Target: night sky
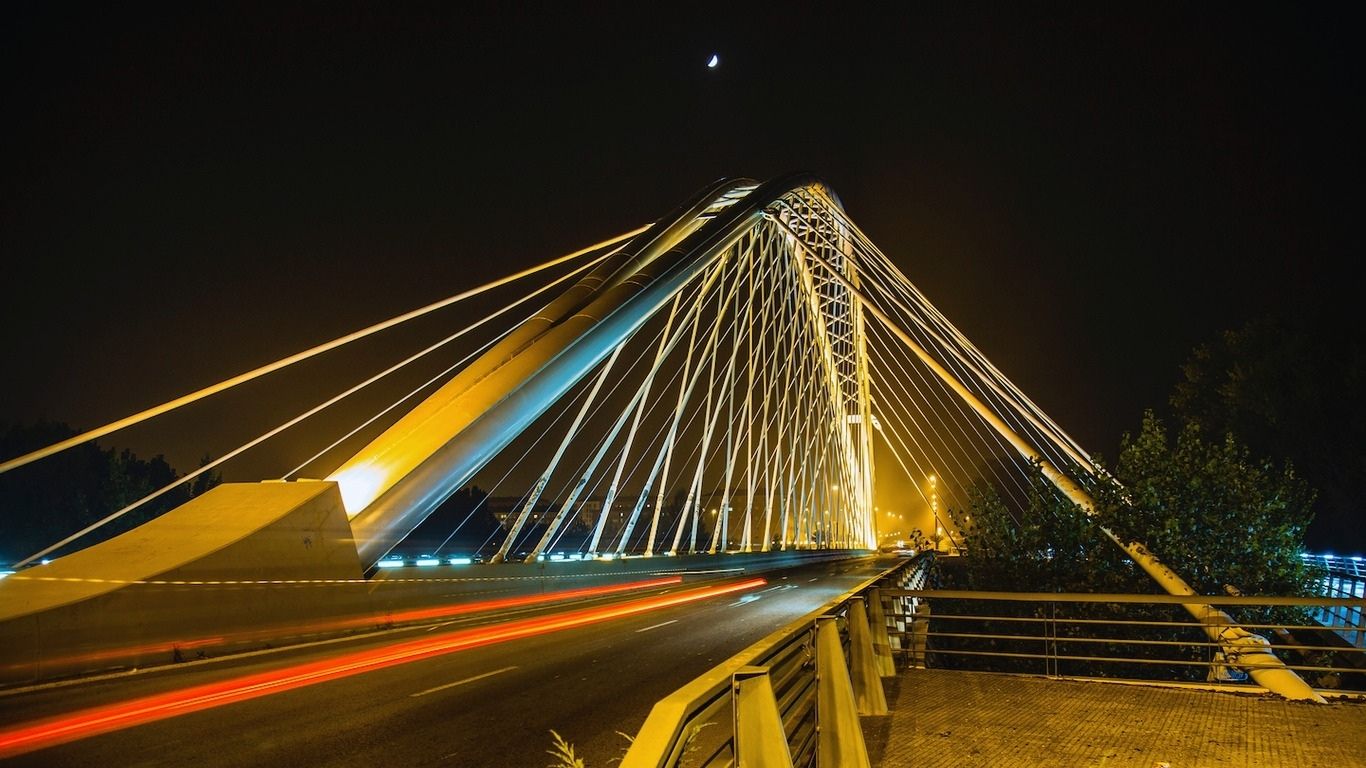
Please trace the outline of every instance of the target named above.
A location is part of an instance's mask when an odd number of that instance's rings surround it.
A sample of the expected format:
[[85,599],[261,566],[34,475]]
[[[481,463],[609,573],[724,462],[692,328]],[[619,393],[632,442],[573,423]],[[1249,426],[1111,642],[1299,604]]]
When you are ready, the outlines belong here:
[[[53,418],[85,429],[479,283],[653,220],[714,179],[809,170],[826,179],[865,231],[953,321],[1086,447],[1110,457],[1146,407],[1163,407],[1193,346],[1278,307],[1337,302],[1352,294],[1341,270],[1360,249],[1350,212],[1359,207],[1361,69],[1350,22],[1329,9],[1167,6],[1162,9],[919,9],[885,16],[803,4],[709,4],[696,11],[533,9],[463,3],[411,5],[398,17],[383,4],[233,5],[147,10],[40,3],[7,6],[0,27],[3,85],[0,245],[5,277],[0,422]],[[176,424],[105,440],[191,468],[198,454],[229,449],[252,403],[239,399],[240,418],[192,411]]]

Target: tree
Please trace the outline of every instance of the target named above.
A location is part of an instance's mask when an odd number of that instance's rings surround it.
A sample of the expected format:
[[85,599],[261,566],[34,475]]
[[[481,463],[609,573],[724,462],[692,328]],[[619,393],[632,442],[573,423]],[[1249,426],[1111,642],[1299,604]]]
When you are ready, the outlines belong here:
[[[190,497],[196,497],[202,495],[222,483],[221,473],[216,470],[210,470],[194,478],[189,484],[187,489]],[[207,453],[200,458],[199,469],[211,464],[212,459]]]
[[[0,563],[14,563],[175,481],[180,475],[159,455],[144,461],[128,450],[101,449],[96,443],[85,443],[0,476]],[[0,457],[17,456],[78,434],[63,423],[40,421],[32,425],[0,424]],[[192,493],[182,486],[152,501],[55,553],[53,557],[109,538],[157,516],[189,499]],[[216,473],[207,473],[196,486],[200,493],[218,482]]]
[[445,546],[444,552],[454,549],[475,550],[490,539],[495,531],[500,530],[499,523],[489,510],[487,492],[472,485],[457,490],[439,505],[400,543],[399,548],[419,550],[424,553],[433,553]]
[[1315,549],[1366,551],[1366,533],[1362,501],[1366,496],[1366,413],[1360,406],[1360,396],[1366,389],[1366,346],[1362,342],[1358,318],[1344,315],[1342,307],[1325,306],[1255,320],[1196,349],[1182,368],[1183,377],[1170,400],[1179,418],[1196,426],[1207,439],[1216,440],[1231,432],[1256,455],[1289,458],[1319,492],[1317,516],[1306,537]]
[[1113,474],[1119,484],[1094,483],[1095,516],[1090,518],[1053,488],[1036,466],[1030,471],[1027,500],[1013,509],[991,486],[972,489],[968,514],[974,523],[961,526],[969,556],[965,559],[963,577],[972,588],[1077,591],[1149,590],[1147,579],[1100,530],[1103,525],[1124,540],[1141,542],[1200,593],[1220,594],[1228,583],[1246,594],[1311,595],[1313,575],[1299,557],[1305,532],[1312,517],[1313,492],[1288,463],[1278,468],[1268,460],[1258,460],[1230,434],[1218,441],[1206,441],[1197,425],[1187,423],[1173,440],[1160,419],[1147,411],[1137,435],[1125,434]]
[[1249,595],[1312,595],[1312,574],[1299,557],[1311,519],[1315,494],[1287,462],[1278,467],[1269,460],[1256,458],[1231,434],[1206,441],[1198,424],[1186,422],[1173,440],[1161,421],[1151,411],[1146,413],[1138,436],[1125,435],[1114,475],[1122,486],[1102,485],[1097,491],[1097,521],[1123,538],[1142,542],[1201,594],[1221,594],[1228,584]]
[[[1279,467],[1255,458],[1229,434],[1217,441],[1205,441],[1197,424],[1185,424],[1173,439],[1157,416],[1147,412],[1137,435],[1125,435],[1114,475],[1119,483],[1094,483],[1095,515],[1090,518],[1053,488],[1036,465],[1030,471],[1026,499],[1011,503],[990,486],[975,487],[970,494],[969,513],[973,524],[961,526],[967,551],[958,570],[943,572],[944,583],[980,590],[1082,592],[1159,592],[1157,586],[1101,531],[1103,525],[1123,540],[1142,542],[1200,594],[1224,594],[1228,585],[1248,595],[1312,595],[1315,575],[1299,557],[1314,495],[1288,464]],[[1018,619],[1068,618],[1092,621],[1189,621],[1175,606],[1125,606],[1098,604],[1059,604],[1047,606],[1017,603],[942,605],[937,601],[934,614],[1014,616],[1017,623],[954,619],[946,631],[971,634],[1032,636],[1044,631],[1042,623],[1018,623]],[[1160,627],[1124,626],[1090,634],[1095,625],[1058,623],[1046,631],[1062,655],[1106,655],[1103,645],[1066,642],[1067,638],[1110,637],[1155,641],[1204,641],[1203,635]],[[1203,675],[1203,666],[1136,664],[1095,664],[1085,661],[1064,661],[1059,668],[1072,674],[1162,678]],[[960,652],[936,660],[948,666],[982,666],[982,657],[961,655],[964,650],[997,653],[1036,649],[1038,640],[947,639],[939,647]],[[1173,647],[1189,661],[1203,661],[1199,647],[1115,644],[1111,652],[1127,657],[1170,658]],[[1303,623],[1286,610],[1234,611],[1245,622]],[[1002,670],[1037,671],[1037,663],[992,656],[987,666]]]
[[1136,586],[1122,552],[1104,537],[1098,526],[1056,490],[1035,465],[1028,474],[1025,498],[1021,501],[1004,499],[995,487],[983,484],[969,488],[967,518],[973,522],[967,524],[958,510],[948,512],[960,532],[968,556],[963,559],[958,574],[946,574],[950,581],[971,589],[1017,591],[1078,592],[1131,590]]

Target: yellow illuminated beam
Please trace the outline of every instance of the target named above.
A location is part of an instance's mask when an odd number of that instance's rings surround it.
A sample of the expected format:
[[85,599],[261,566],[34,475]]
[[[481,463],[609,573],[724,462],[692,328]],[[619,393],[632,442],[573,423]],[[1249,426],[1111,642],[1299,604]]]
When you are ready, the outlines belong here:
[[647,230],[652,225],[645,225],[634,230],[485,284],[306,350],[172,400],[1,463],[0,474],[158,416],[273,372],[466,299],[631,238]]

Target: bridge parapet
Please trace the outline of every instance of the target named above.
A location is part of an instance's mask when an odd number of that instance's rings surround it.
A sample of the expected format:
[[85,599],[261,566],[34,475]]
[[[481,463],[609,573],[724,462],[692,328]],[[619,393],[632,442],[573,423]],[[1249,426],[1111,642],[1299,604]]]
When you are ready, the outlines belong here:
[[[919,665],[932,668],[1009,672],[1063,678],[1098,678],[1205,684],[1227,689],[1264,691],[1238,669],[1248,667],[1248,659],[1236,656],[1237,646],[1207,639],[1204,625],[1147,610],[1169,605],[1177,616],[1185,596],[1140,594],[1082,594],[908,589],[883,592],[892,601],[932,603],[935,610],[921,632],[923,641],[904,629],[904,648],[917,643],[925,648]],[[1366,650],[1350,645],[1334,633],[1341,627],[1314,620],[1321,612],[1361,611],[1362,598],[1329,597],[1224,596],[1199,598],[1209,604],[1259,614],[1261,619],[1216,627],[1216,635],[1241,627],[1266,638],[1266,648],[1286,661],[1285,667],[1300,674],[1323,695],[1354,691],[1366,697]]]
[[[1361,556],[1335,556],[1331,554],[1303,553],[1301,559],[1322,569],[1324,575],[1319,584],[1320,594],[1326,597],[1347,599],[1349,603],[1332,606],[1318,606],[1314,612],[1314,619],[1336,631],[1343,639],[1357,648],[1366,649],[1366,613],[1360,600],[1366,597],[1366,563]],[[1356,598],[1355,604],[1349,602]]]
[[[1181,687],[1266,692],[1254,684],[1228,678],[1235,660],[1222,656],[1223,646],[1206,640],[1201,627],[1193,622],[1071,618],[1059,606],[1170,606],[1176,613],[1190,596],[971,592],[924,589],[930,553],[892,568],[723,662],[656,704],[623,760],[622,768],[673,768],[684,761],[697,766],[746,764],[742,757],[763,765],[808,765],[819,751],[827,757],[817,764],[869,765],[860,723],[845,708],[860,715],[886,714],[869,694],[870,675],[888,676],[881,657],[889,653],[910,676],[919,668],[978,669],[964,659],[1014,662],[1023,675],[1078,679],[1067,667],[1078,663],[1107,664],[1104,681],[1123,682],[1122,667],[1204,668],[1214,678],[1209,683],[1174,683]],[[1306,618],[1311,609],[1363,604],[1360,599],[1276,597],[1199,598],[1212,604],[1237,608],[1298,608],[1306,613],[1305,625],[1241,623],[1276,637],[1271,650],[1294,655],[1287,667],[1308,676],[1325,696],[1366,698],[1365,653],[1332,639],[1337,636]],[[822,667],[822,628],[835,629],[849,661],[826,648],[824,655],[838,658],[840,668],[832,674],[852,689],[853,705],[841,706],[838,694],[826,698],[831,667]],[[1177,642],[1135,638],[1130,629],[1174,628],[1193,635]],[[994,615],[991,606],[1003,603],[1038,607],[1037,615]],[[1194,649],[1205,658],[1194,660],[1161,653],[1173,649]],[[870,633],[860,630],[866,603]],[[931,620],[929,603],[937,605]]]
[[[739,758],[738,748],[750,755],[765,751],[764,765],[808,765],[818,750],[840,755],[835,764],[852,766],[868,764],[854,709],[870,700],[863,686],[882,684],[868,679],[869,667],[876,671],[879,645],[885,646],[886,622],[874,620],[867,635],[849,626],[863,615],[852,607],[881,584],[901,588],[919,582],[933,555],[925,554],[909,560],[902,560],[814,612],[778,630],[715,667],[656,704],[621,762],[622,768],[674,768],[689,754],[689,766],[749,764]],[[769,707],[752,704],[753,677],[767,676],[779,718],[767,717]],[[850,637],[861,638],[868,648],[853,648]],[[846,646],[854,662],[852,674],[843,651]],[[755,715],[755,721],[740,720],[741,712]],[[724,722],[733,709],[728,727],[707,727]],[[781,734],[762,725],[780,723]],[[868,612],[880,616],[880,605]],[[748,734],[749,746],[741,744]]]

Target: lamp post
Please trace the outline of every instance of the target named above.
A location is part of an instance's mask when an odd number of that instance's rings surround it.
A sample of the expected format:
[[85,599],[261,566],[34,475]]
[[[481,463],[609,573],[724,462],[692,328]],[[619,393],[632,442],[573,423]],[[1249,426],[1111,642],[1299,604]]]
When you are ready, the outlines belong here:
[[940,551],[944,530],[938,515],[937,476],[931,473],[928,478],[930,486],[930,502],[932,514],[936,529],[934,540],[934,548],[936,552]]

